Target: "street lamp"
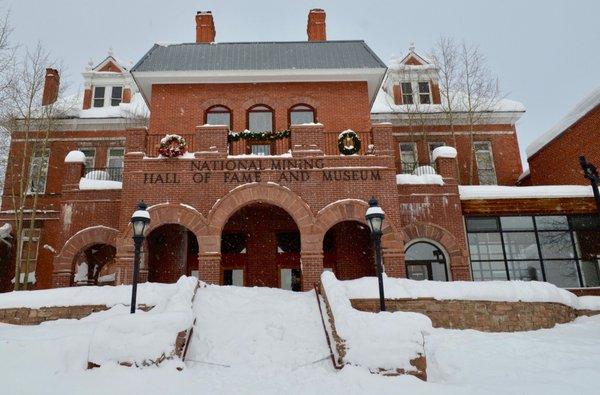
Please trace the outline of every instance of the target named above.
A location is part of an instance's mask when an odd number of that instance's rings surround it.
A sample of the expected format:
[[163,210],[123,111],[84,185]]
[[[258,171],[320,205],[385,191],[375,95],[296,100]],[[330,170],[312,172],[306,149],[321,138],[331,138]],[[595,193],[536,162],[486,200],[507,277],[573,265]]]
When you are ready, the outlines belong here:
[[382,227],[385,214],[381,207],[378,206],[378,202],[373,196],[369,201],[369,207],[366,212],[365,218],[370,229],[374,245],[376,258],[376,265],[379,287],[380,311],[386,311],[385,302],[383,280],[382,273],[383,275],[383,269],[381,259],[381,245]]
[[133,238],[135,247],[134,258],[134,264],[132,290],[131,307],[130,313],[134,315],[136,308],[137,286],[140,267],[140,257],[141,247],[145,237],[145,232],[150,222],[150,216],[147,210],[147,205],[142,201],[138,203],[137,209],[133,214],[130,221],[133,229]]
[[596,203],[599,217],[600,215],[600,193],[598,187],[599,182],[600,184],[600,177],[597,168],[586,160],[585,156],[580,156],[579,159],[580,165],[583,170],[585,178],[590,180],[592,187]]

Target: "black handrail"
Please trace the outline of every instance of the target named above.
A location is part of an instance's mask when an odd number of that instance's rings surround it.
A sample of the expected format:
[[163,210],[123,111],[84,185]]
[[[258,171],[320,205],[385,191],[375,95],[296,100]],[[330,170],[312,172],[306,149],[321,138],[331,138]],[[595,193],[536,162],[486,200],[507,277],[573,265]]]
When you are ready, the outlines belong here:
[[86,169],[85,179],[97,180],[118,181],[122,183],[123,167],[105,167],[103,168],[96,168]]

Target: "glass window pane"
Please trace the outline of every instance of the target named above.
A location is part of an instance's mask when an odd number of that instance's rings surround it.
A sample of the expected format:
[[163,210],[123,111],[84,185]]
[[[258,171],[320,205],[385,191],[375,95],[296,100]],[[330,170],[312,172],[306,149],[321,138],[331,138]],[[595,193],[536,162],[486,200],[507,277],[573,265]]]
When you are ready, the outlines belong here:
[[406,251],[405,260],[408,261],[415,260],[440,261],[444,260],[444,256],[440,249],[433,245],[429,243],[425,242],[418,242],[409,246],[409,247]]
[[296,125],[310,123],[314,123],[314,115],[313,111],[292,111],[290,114],[290,120],[291,124]]
[[511,280],[534,281],[543,281],[540,261],[508,261],[509,274]]
[[500,221],[502,228],[502,230],[506,231],[513,230],[534,230],[533,222],[533,218],[528,216],[511,216],[509,217],[500,217]]
[[428,265],[423,263],[418,264],[407,264],[407,278],[414,280],[429,280],[430,276]]
[[111,98],[111,106],[117,106],[121,103],[122,99],[122,90],[123,88],[119,86],[114,86],[116,87],[112,87]]
[[538,230],[568,230],[569,228],[567,218],[566,216],[536,216],[535,219]]
[[206,123],[209,125],[224,125],[228,126],[231,130],[231,126],[230,120],[231,118],[230,113],[224,112],[211,112],[207,113]]
[[546,260],[544,263],[544,268],[546,275],[546,281],[554,284],[560,287],[580,287],[575,260]]
[[412,94],[412,84],[409,82],[405,82],[401,84],[402,93],[405,94]]
[[419,93],[425,93],[429,94],[430,91],[429,86],[429,82],[420,82],[418,83],[419,87]]
[[503,234],[507,259],[538,259],[539,255],[535,236],[534,232],[512,232]]
[[93,107],[102,107],[104,106],[105,88],[106,87],[94,87],[94,92]]
[[592,261],[585,260],[580,262],[581,272],[582,272],[583,282],[585,287],[600,287],[600,260],[597,259]]
[[497,217],[470,217],[466,219],[466,227],[469,232],[488,231],[499,231]]
[[575,256],[573,249],[570,232],[565,231],[563,232],[539,232],[538,235],[543,259],[569,258],[574,258]]
[[48,173],[49,149],[44,152],[36,152],[30,163],[29,185],[28,192],[32,193],[34,192],[41,193],[45,193],[46,182]]
[[249,130],[255,132],[272,132],[272,112],[249,112]]
[[85,157],[85,168],[86,172],[89,171],[94,168],[95,162],[95,149],[80,149],[80,151],[84,153]]
[[583,216],[571,216],[570,218],[573,230],[590,230],[594,229],[596,230],[600,230],[600,217],[596,216],[590,216],[587,215]]
[[503,260],[504,256],[502,248],[501,238],[499,233],[472,233],[468,234],[468,238],[470,254],[472,260]]
[[269,145],[256,144],[251,146],[251,153],[254,155],[270,155],[270,145]]
[[471,263],[472,268],[473,280],[478,281],[503,280],[507,280],[506,273],[506,269],[503,261],[481,262],[475,262],[477,261]]

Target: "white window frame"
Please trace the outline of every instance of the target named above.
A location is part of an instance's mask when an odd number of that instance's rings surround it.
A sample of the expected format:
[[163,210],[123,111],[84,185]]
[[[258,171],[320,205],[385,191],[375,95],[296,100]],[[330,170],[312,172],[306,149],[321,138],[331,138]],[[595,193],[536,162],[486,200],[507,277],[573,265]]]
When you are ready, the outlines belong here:
[[[479,182],[480,185],[498,185],[497,177],[497,173],[495,167],[495,163],[493,153],[492,145],[491,141],[473,141],[473,145],[475,164],[477,166],[478,176],[479,180],[479,167],[477,163],[477,151],[485,151],[489,152],[491,167],[491,169],[483,169],[486,170],[492,170],[494,174],[495,184],[481,184],[480,179]],[[480,144],[485,144],[488,148],[484,150],[477,149],[475,148]]]
[[[418,81],[416,82],[418,95],[419,104],[422,105],[432,104],[432,100],[431,87],[430,81]],[[420,89],[420,84],[427,84],[428,89],[428,93],[422,93]],[[421,96],[425,96],[426,94],[428,97],[428,103],[423,103],[421,100]]]
[[[96,85],[93,87],[92,98],[92,108],[115,107],[117,106],[112,106],[112,94],[113,88],[117,87],[121,87],[121,99],[120,103],[122,103],[124,90],[125,90],[125,86],[121,85]],[[96,89],[98,88],[104,88],[103,106],[95,107]]]
[[[402,144],[411,145],[413,148],[414,161],[415,169],[418,165],[418,150],[417,143],[415,142],[399,142],[399,157],[401,166],[405,163],[402,158]],[[400,170],[404,173],[404,167]],[[404,174],[408,174],[412,173],[412,169],[410,173],[406,173]]]
[[[402,99],[402,104],[404,104],[411,105],[415,103],[414,96],[414,84],[410,81],[402,81],[404,82],[400,82],[400,87]],[[409,84],[411,87],[411,92],[409,93],[405,93],[404,90],[404,84]],[[405,96],[410,96],[412,99],[412,103],[406,103]]]
[[[33,194],[37,193],[38,195],[45,194],[47,186],[50,158],[50,149],[46,148],[44,151],[48,154],[41,157],[35,155],[39,152],[34,153],[34,154],[31,158],[29,168],[29,177],[28,181],[27,194]],[[32,184],[34,180],[33,170],[34,162],[37,158],[41,158],[43,160],[44,156],[46,159],[46,172],[43,178],[40,177],[40,182],[43,179],[43,183],[44,187],[42,190],[34,191],[32,189]]]

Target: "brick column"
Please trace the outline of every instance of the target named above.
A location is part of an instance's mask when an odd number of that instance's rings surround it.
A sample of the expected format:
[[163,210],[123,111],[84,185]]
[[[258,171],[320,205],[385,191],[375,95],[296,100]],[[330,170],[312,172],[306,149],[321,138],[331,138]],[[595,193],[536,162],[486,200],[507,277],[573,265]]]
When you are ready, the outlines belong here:
[[314,284],[320,280],[320,276],[323,271],[323,254],[320,252],[301,252],[301,260],[302,282],[302,291],[308,291],[314,288]]
[[71,278],[72,272],[68,269],[59,269],[53,271],[52,278],[52,288],[69,287],[71,284]]
[[442,157],[437,157],[436,162],[435,161],[438,174],[440,174],[444,180],[445,184],[457,184],[458,175],[457,173],[458,169],[457,162],[456,158]]
[[139,128],[128,128],[126,131],[126,142],[125,147],[127,153],[138,152],[147,153],[148,132],[146,127]]
[[320,156],[324,155],[323,149],[324,147],[324,130],[322,124],[309,124],[305,125],[291,125],[291,140],[292,154],[295,157],[310,156]]
[[219,158],[225,158],[228,154],[228,138],[229,130],[227,126],[223,125],[202,125],[196,127],[196,135],[195,133],[197,150],[202,156],[209,156]]
[[221,269],[220,271],[221,253],[200,253],[199,255],[198,272],[199,280],[212,284],[221,284]]
[[65,162],[64,172],[63,187],[63,191],[79,190],[79,184],[80,180],[84,175],[84,171],[85,167],[83,162]]
[[374,147],[374,153],[377,155],[393,155],[393,148],[392,123],[380,123],[378,124],[372,124],[372,139]]
[[404,253],[402,250],[384,248],[382,251],[382,255],[385,272],[389,277],[402,278],[406,278],[406,271]]

